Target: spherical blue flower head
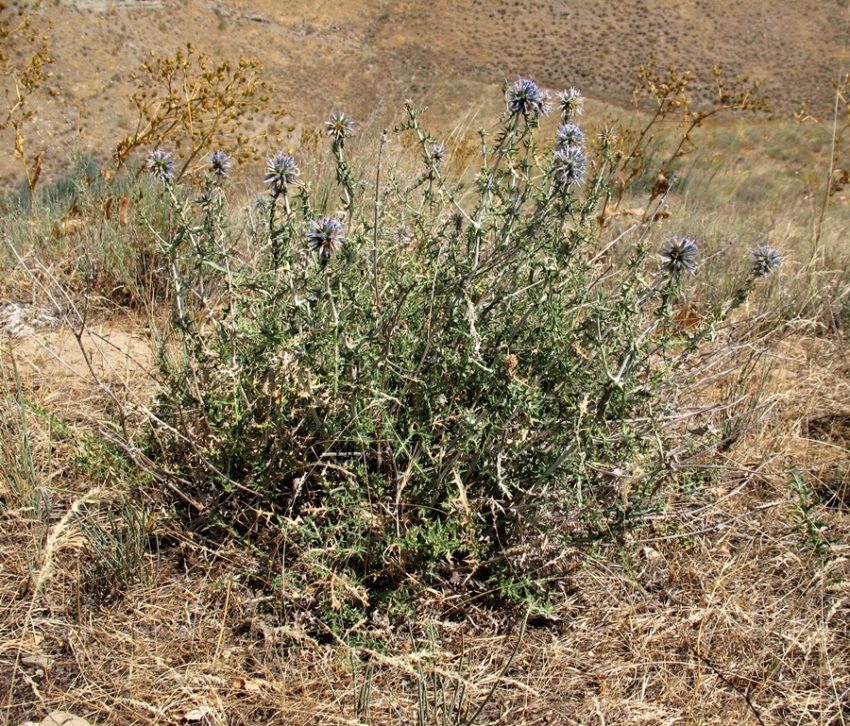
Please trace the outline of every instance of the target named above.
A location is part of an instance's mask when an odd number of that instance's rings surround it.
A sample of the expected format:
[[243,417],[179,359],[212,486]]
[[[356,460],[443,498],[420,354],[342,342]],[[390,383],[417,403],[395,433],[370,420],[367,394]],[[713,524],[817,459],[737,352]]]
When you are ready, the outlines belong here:
[[587,166],[587,158],[579,147],[568,147],[556,150],[553,161],[553,175],[556,183],[563,191],[570,186],[583,184]]
[[346,116],[342,111],[338,113],[332,113],[329,120],[325,124],[328,135],[332,138],[334,142],[341,143],[353,134],[354,125],[352,120]]
[[147,168],[153,177],[164,183],[174,180],[174,173],[175,165],[170,153],[160,149],[150,151],[146,164]]
[[298,177],[300,172],[293,157],[282,153],[277,153],[276,155],[267,157],[267,172],[264,178],[264,182],[271,185],[271,193],[274,197],[284,192],[287,186],[297,183]]
[[557,93],[558,104],[564,123],[568,123],[573,119],[583,113],[584,105],[585,100],[580,91],[574,88]]
[[527,118],[536,118],[549,112],[550,104],[550,95],[547,91],[542,89],[531,79],[520,78],[506,91],[507,110],[511,116],[523,116]]
[[567,123],[569,124],[562,124],[559,128],[556,135],[556,149],[560,150],[572,147],[580,148],[584,145],[585,137],[584,132],[575,124]]
[[685,238],[672,237],[665,240],[661,253],[662,267],[672,278],[677,279],[685,271],[691,274],[696,273],[698,249],[695,241]]
[[220,177],[227,177],[232,167],[232,158],[223,150],[212,151],[210,155],[210,166],[213,176]]
[[445,146],[439,143],[435,143],[430,146],[429,152],[430,160],[437,166],[441,165],[444,160],[446,152]]
[[312,220],[307,235],[308,246],[311,251],[318,252],[322,260],[328,260],[332,254],[338,250],[344,238],[342,231],[342,223],[333,217],[326,217],[319,220]]
[[760,245],[752,254],[753,267],[752,268],[753,274],[758,277],[766,276],[783,264],[784,259],[777,250],[766,245]]

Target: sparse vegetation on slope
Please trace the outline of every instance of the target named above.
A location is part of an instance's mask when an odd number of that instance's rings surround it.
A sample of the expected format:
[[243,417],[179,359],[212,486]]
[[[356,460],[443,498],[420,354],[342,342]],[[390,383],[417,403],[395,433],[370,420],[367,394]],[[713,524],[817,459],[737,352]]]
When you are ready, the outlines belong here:
[[[615,116],[571,87],[556,95],[524,76],[507,81],[480,131],[471,120],[448,131],[410,100],[383,134],[343,103],[303,128],[296,148],[260,139],[275,104],[253,63],[203,60],[160,47],[137,99],[140,125],[124,138],[120,169],[91,154],[2,201],[0,314],[0,693],[4,723],[53,722],[69,711],[93,723],[337,724],[844,723],[850,686],[848,636],[847,269],[841,127],[766,118],[758,86],[716,74],[708,96],[681,70],[644,66],[642,111]],[[268,15],[217,6],[218,30],[244,22],[264,32],[293,27],[298,3]],[[416,29],[416,7],[393,2],[379,8],[370,42],[396,48],[402,16]],[[487,12],[541,13],[546,4],[488,5]],[[319,20],[298,30],[305,43],[326,43]]]

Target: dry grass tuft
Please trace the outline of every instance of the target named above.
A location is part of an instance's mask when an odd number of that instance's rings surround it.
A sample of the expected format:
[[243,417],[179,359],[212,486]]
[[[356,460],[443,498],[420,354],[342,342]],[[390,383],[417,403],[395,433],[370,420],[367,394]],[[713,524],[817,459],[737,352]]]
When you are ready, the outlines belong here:
[[[552,623],[528,629],[515,660],[479,722],[520,724],[659,723],[746,724],[841,723],[850,686],[848,632],[849,598],[847,545],[834,545],[823,560],[806,553],[788,521],[794,517],[793,502],[772,498],[768,508],[759,489],[776,494],[769,480],[731,507],[718,507],[713,518],[734,521],[703,536],[649,543],[629,558],[608,554],[585,562],[569,579]],[[29,574],[20,544],[31,536],[20,517],[2,524],[8,546],[3,549],[4,637],[0,646],[5,700],[13,722],[59,708],[81,714],[97,723],[179,723],[200,708],[214,723],[357,724],[352,662],[361,681],[370,667],[372,696],[360,723],[386,724],[413,722],[418,667],[466,681],[472,703],[481,701],[513,648],[517,634],[503,616],[473,608],[452,623],[432,620],[438,649],[427,657],[409,649],[408,635],[389,633],[384,644],[392,658],[375,651],[322,643],[262,612],[258,596],[240,582],[240,573],[255,566],[236,551],[213,553],[185,542],[157,561],[155,583],[129,590],[121,601],[104,608],[79,608],[79,576],[72,549],[66,549],[64,566],[32,604],[18,590]],[[828,528],[833,539],[846,538],[846,517],[834,516]],[[22,655],[43,657],[47,666],[38,670],[22,664]],[[10,699],[8,683],[17,664],[16,688]]]

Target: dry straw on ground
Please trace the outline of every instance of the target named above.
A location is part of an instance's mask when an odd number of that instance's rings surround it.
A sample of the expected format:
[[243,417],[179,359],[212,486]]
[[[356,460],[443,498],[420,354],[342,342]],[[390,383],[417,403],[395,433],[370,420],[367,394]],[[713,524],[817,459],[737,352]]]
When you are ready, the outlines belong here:
[[[846,472],[848,455],[842,427],[824,428],[848,415],[843,342],[798,333],[787,338],[773,353],[776,365],[764,384],[774,403],[774,417],[731,451],[714,488],[697,495],[681,494],[645,539],[597,552],[568,551],[559,558],[560,585],[550,617],[529,621],[513,661],[522,616],[470,605],[459,609],[436,595],[411,616],[407,629],[369,623],[372,645],[355,648],[275,610],[275,591],[259,592],[250,576],[267,566],[261,557],[234,547],[216,548],[161,521],[154,528],[159,548],[148,552],[140,579],[110,599],[92,597],[89,552],[78,514],[116,501],[120,482],[86,480],[62,457],[64,445],[43,417],[28,414],[30,439],[52,495],[4,493],[0,579],[0,686],[5,723],[37,722],[56,710],[77,714],[95,724],[161,723],[250,724],[416,724],[416,701],[453,693],[462,685],[472,713],[486,701],[476,723],[528,724],[844,724],[850,705],[850,574],[846,489],[835,473]],[[83,431],[91,425],[93,408],[110,404],[85,375],[71,374],[72,348],[62,349],[64,331],[43,332],[4,343],[3,366],[7,397],[12,394],[11,360],[27,398],[60,412]],[[789,485],[791,468],[817,488],[838,488],[830,505],[807,509]],[[139,360],[141,332],[102,335]],[[126,359],[108,345],[110,364],[97,369],[129,379]],[[422,694],[416,686],[423,678],[433,685]]]

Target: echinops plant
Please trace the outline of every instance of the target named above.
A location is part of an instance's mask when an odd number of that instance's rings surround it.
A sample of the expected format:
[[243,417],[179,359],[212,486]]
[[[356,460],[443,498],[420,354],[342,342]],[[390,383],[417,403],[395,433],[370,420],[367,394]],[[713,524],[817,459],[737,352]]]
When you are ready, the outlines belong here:
[[[505,114],[494,132],[482,132],[481,161],[472,184],[450,179],[449,150],[422,127],[422,111],[409,102],[395,133],[412,137],[422,173],[401,176],[393,164],[378,167],[376,186],[353,177],[345,146],[355,127],[344,113],[333,114],[325,126],[337,168],[338,204],[326,197],[320,207],[294,157],[280,152],[267,157],[264,249],[251,264],[240,261],[225,192],[229,163],[224,151],[212,154],[205,193],[219,201],[197,209],[171,174],[167,152],[156,150],[148,163],[181,224],[160,243],[172,278],[173,322],[160,354],[163,381],[146,453],[173,480],[190,523],[283,547],[287,576],[311,582],[312,601],[335,626],[348,627],[362,611],[428,587],[473,587],[510,597],[540,596],[546,592],[545,542],[613,539],[646,522],[675,484],[674,465],[684,467],[712,447],[710,436],[680,434],[712,410],[684,410],[681,401],[699,351],[702,365],[731,306],[689,331],[676,324],[675,308],[686,296],[687,278],[698,270],[699,243],[682,235],[655,244],[651,225],[636,226],[613,240],[606,239],[597,215],[624,163],[613,128],[589,135],[576,124],[584,100],[574,88],[557,95],[561,124],[553,139],[541,139],[540,121],[550,110],[550,94],[527,78],[505,87]],[[777,251],[759,247],[743,295],[782,261]]]

